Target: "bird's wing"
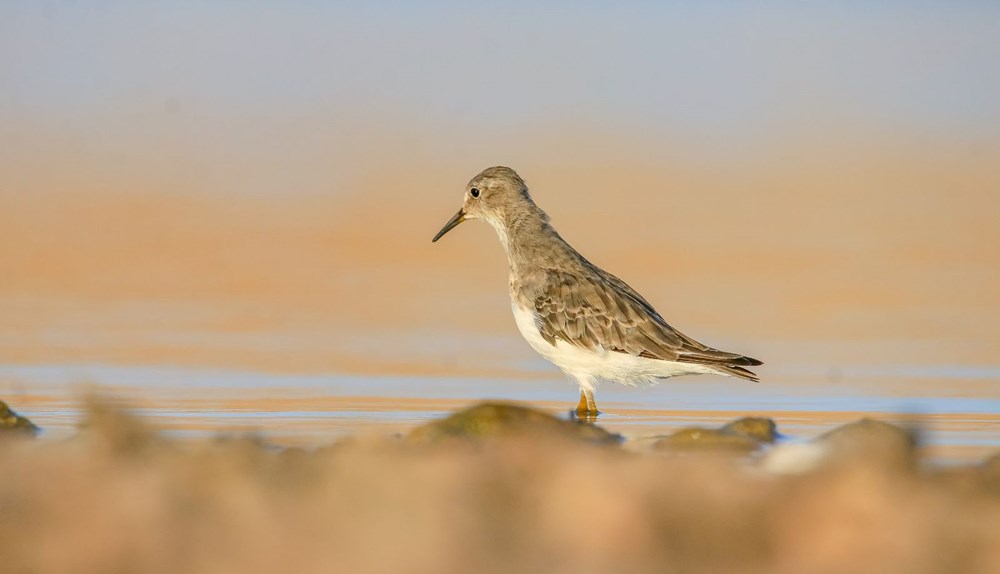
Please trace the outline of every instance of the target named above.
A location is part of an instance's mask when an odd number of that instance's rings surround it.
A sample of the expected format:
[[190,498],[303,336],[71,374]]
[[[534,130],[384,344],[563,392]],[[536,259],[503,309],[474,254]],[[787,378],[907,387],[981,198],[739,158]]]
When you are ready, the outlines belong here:
[[551,344],[559,340],[587,349],[604,349],[652,359],[696,363],[722,367],[751,366],[761,364],[759,361],[737,354],[720,351],[697,342],[668,325],[645,299],[623,281],[599,269],[600,276],[548,269],[533,298],[534,309],[538,317],[541,336]]

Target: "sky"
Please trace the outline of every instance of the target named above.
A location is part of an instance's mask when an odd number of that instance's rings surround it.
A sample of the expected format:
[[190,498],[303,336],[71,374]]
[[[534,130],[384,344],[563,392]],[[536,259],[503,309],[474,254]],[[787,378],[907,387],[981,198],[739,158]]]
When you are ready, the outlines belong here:
[[[964,145],[997,138],[1000,122],[1000,5],[989,2],[752,2],[493,3],[427,2],[36,2],[5,0],[0,6],[0,134],[6,161],[24,166],[52,153],[154,168],[147,156],[174,157],[177,172],[200,163],[229,167],[225,175],[258,161],[293,179],[293,188],[320,185],[301,178],[302,170],[350,171],[352,161],[337,165],[336,157],[360,149],[464,158],[472,151],[495,154],[520,137],[551,137],[571,131],[628,135],[647,149],[683,147],[693,157],[739,159],[779,139],[863,130],[913,140],[935,139]],[[278,183],[265,177],[257,183],[240,180],[238,189],[266,192]],[[218,176],[208,187],[224,187],[226,177]]]

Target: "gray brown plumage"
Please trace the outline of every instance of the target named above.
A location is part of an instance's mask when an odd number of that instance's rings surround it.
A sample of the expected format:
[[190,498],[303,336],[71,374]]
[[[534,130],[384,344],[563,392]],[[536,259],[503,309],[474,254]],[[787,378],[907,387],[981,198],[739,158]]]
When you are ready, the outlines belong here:
[[761,365],[760,361],[737,354],[717,350],[693,340],[666,323],[650,304],[623,281],[591,264],[581,257],[581,265],[591,273],[579,273],[568,270],[547,269],[538,283],[532,285],[519,281],[516,293],[518,299],[533,307],[540,320],[540,333],[545,340],[554,346],[559,339],[590,350],[603,349],[652,359],[705,364],[751,381],[759,381],[755,374],[740,367]]
[[483,219],[495,228],[508,255],[511,302],[519,330],[533,348],[577,381],[581,388],[580,412],[596,416],[593,393],[599,383],[608,380],[628,384],[651,383],[658,379],[684,374],[716,373],[757,381],[757,375],[745,368],[762,364],[756,359],[711,348],[681,333],[668,324],[646,300],[622,280],[592,264],[562,239],[549,222],[548,216],[534,204],[522,179],[510,168],[493,166],[469,181],[463,207],[443,228],[434,241],[466,219]]

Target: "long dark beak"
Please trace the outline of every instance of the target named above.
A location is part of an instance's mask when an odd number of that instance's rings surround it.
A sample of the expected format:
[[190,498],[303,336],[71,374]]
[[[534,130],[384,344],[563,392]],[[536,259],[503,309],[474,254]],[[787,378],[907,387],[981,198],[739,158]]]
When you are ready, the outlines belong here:
[[444,226],[433,238],[431,242],[435,242],[449,231],[464,221],[465,221],[465,215],[464,210],[460,209]]

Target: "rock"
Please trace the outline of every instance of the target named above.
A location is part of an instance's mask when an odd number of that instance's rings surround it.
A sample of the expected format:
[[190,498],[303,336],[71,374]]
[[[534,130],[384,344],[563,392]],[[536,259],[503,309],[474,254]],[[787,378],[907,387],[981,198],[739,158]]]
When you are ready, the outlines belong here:
[[760,446],[759,442],[750,437],[725,431],[721,429],[711,429],[694,427],[681,429],[668,436],[658,440],[653,444],[653,448],[659,450],[688,451],[709,451],[739,453],[748,453],[754,451]]
[[33,436],[41,430],[28,419],[19,415],[9,408],[5,402],[0,401],[0,435],[6,435],[17,434]]
[[995,476],[1000,480],[1000,451],[988,457],[983,461],[982,466],[984,472]]
[[789,474],[803,473],[829,464],[856,464],[888,470],[912,470],[916,465],[916,438],[911,431],[892,424],[868,418],[864,418],[834,429],[809,442],[780,445],[766,454],[761,463],[761,467],[770,472]]
[[452,439],[462,439],[474,441],[517,437],[569,439],[598,444],[617,444],[621,442],[621,437],[592,424],[579,421],[561,419],[536,409],[507,403],[484,402],[454,413],[445,418],[422,425],[412,430],[406,440],[414,444],[433,444]]
[[979,467],[980,474],[986,487],[996,494],[1000,494],[1000,453],[996,453],[985,460]]
[[745,417],[729,423],[717,429],[695,427],[682,429],[655,442],[652,447],[659,450],[700,450],[746,454],[755,450],[763,444],[775,441],[777,435],[775,421],[762,417]]
[[88,396],[84,402],[83,417],[79,425],[80,434],[77,436],[86,437],[98,444],[102,444],[116,455],[128,456],[146,454],[156,447],[167,444],[160,440],[158,434],[143,420],[129,411],[120,404],[106,397]]
[[772,419],[764,417],[744,417],[723,426],[720,430],[729,433],[750,438],[758,442],[765,443],[773,443],[777,438],[776,424]]
[[899,467],[911,467],[915,462],[916,437],[911,431],[892,424],[873,419],[864,418],[855,422],[844,425],[820,436],[816,440],[824,445],[831,458],[838,459],[864,460],[874,464]]

